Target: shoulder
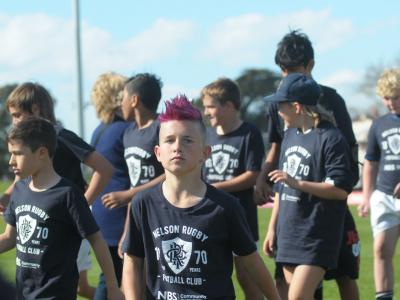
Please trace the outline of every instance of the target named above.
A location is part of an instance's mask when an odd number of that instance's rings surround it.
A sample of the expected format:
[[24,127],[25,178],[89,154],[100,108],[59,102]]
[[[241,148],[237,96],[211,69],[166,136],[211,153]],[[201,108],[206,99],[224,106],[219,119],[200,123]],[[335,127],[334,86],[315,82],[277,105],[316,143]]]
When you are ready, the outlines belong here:
[[244,121],[242,126],[244,131],[247,133],[254,135],[261,135],[261,132],[258,127],[257,127],[253,124],[246,121]]
[[322,96],[319,102],[321,105],[326,106],[333,109],[337,108],[338,104],[340,107],[345,106],[345,102],[343,98],[339,95],[335,89],[326,86],[320,85],[320,86],[322,90]]
[[331,123],[326,121],[322,121],[318,126],[318,134],[321,135],[322,141],[322,142],[335,143],[346,143],[342,134],[340,130],[335,126]]
[[240,200],[235,197],[221,190],[217,189],[211,185],[207,183],[207,190],[206,195],[207,199],[211,201],[216,205],[229,212],[233,212],[240,208],[241,206],[239,201]]
[[141,209],[144,207],[149,206],[153,206],[154,203],[159,201],[162,195],[161,188],[161,183],[146,189],[137,193],[134,197],[131,203],[132,208],[136,209],[140,208]]

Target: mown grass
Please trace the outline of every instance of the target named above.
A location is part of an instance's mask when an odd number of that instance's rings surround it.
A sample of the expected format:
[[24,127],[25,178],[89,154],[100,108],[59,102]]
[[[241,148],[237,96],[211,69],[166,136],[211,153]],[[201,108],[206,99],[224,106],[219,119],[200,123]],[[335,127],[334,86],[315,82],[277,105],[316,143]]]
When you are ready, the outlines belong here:
[[[373,265],[372,240],[371,228],[370,230],[369,219],[361,219],[356,216],[355,206],[351,208],[355,219],[362,244],[361,251],[361,262],[360,277],[358,281],[361,299],[374,299]],[[15,275],[15,249],[0,255],[0,270],[7,279],[13,282]],[[262,239],[264,238],[271,211],[270,209],[259,209],[258,213],[259,217],[259,222],[260,242],[259,249],[262,249]],[[328,300],[340,299],[335,281],[324,281],[324,299]],[[400,296],[400,249],[397,247],[394,264],[396,273],[395,295]],[[89,272],[89,281],[94,286],[97,284],[98,276],[100,270],[93,256],[93,267]],[[263,254],[261,255],[272,275],[274,268],[274,262]],[[233,278],[237,296],[237,299],[244,299],[243,295],[234,275]],[[4,232],[4,223],[2,218],[0,218],[0,232]],[[5,189],[6,183],[0,183],[0,190],[3,191]]]

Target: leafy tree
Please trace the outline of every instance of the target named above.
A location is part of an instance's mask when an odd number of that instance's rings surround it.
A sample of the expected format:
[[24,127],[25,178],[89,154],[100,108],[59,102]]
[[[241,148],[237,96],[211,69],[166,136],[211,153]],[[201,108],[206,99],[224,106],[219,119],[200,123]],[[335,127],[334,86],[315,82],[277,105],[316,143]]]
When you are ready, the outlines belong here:
[[11,122],[10,117],[7,111],[6,105],[6,101],[9,95],[12,91],[17,85],[15,84],[9,84],[0,86],[0,177],[7,176],[11,175],[9,171],[8,163],[9,159],[8,148],[6,140],[7,130]]
[[266,132],[266,107],[263,98],[268,95],[274,93],[281,78],[281,74],[268,69],[245,69],[236,80],[240,88],[242,97],[241,114],[243,119],[256,125],[262,132]]

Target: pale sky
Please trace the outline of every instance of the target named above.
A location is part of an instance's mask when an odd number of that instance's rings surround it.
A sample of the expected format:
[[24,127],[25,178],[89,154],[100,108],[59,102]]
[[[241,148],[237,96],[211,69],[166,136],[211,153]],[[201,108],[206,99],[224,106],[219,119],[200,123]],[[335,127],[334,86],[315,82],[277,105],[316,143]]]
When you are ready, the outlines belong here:
[[[174,0],[170,1],[154,0],[141,1],[123,0],[105,1],[81,0],[82,41],[84,88],[84,101],[89,103],[91,86],[101,72],[114,71],[128,76],[141,72],[150,72],[159,75],[164,83],[162,100],[168,99],[179,93],[184,93],[190,97],[197,97],[202,87],[220,76],[235,78],[246,68],[266,68],[279,71],[274,62],[274,54],[278,40],[291,29],[301,29],[310,37],[316,52],[316,64],[313,75],[318,82],[335,87],[345,99],[348,107],[366,108],[375,101],[358,93],[357,89],[368,66],[380,63],[390,66],[396,58],[400,58],[400,0],[374,1],[331,1],[331,5],[324,1],[213,0],[193,1]],[[78,131],[77,116],[72,9],[72,1],[36,0],[15,0],[0,2],[0,84],[17,83],[29,80],[40,82],[51,91],[57,100],[56,114],[68,129]],[[85,137],[87,141],[98,122],[93,109],[89,106],[85,111]]]

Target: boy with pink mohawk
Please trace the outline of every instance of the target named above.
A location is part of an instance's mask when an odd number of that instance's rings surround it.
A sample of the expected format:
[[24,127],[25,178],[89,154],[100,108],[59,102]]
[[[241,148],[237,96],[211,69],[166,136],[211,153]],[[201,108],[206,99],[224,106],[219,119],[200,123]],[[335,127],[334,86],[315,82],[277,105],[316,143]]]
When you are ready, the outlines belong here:
[[146,299],[236,299],[231,279],[233,264],[232,252],[238,254],[248,268],[253,279],[268,299],[279,299],[271,277],[258,254],[242,209],[237,199],[205,183],[201,178],[201,169],[203,163],[210,153],[210,147],[205,144],[205,130],[200,111],[193,107],[185,96],[178,96],[171,101],[167,101],[165,112],[159,116],[160,126],[159,144],[155,148],[155,153],[165,170],[166,180],[160,184],[137,194],[132,203],[128,231],[124,244],[125,257],[124,261],[123,282],[126,299],[138,299],[144,288],[143,278],[146,273]]

